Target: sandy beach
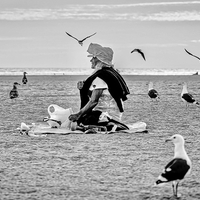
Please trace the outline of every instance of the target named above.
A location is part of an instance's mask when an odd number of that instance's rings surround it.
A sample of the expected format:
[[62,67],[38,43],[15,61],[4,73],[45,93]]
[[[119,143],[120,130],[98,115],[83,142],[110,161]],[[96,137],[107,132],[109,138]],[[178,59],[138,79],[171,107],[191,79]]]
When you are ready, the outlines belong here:
[[[51,199],[62,200],[66,199],[75,200],[148,200],[160,200],[173,199],[171,183],[163,187],[153,187],[154,183],[166,164],[171,160],[174,154],[174,147],[172,143],[165,143],[165,139],[177,133],[183,135],[186,140],[185,148],[193,164],[192,173],[179,185],[179,191],[182,195],[181,200],[193,200],[200,199],[200,160],[200,112],[200,108],[195,105],[190,105],[186,108],[180,97],[183,81],[187,82],[189,92],[200,102],[200,76],[124,76],[131,93],[125,103],[125,112],[122,120],[128,124],[139,121],[147,122],[148,133],[127,134],[121,133],[106,135],[99,134],[87,135],[74,134],[66,135],[51,135],[41,138],[37,138],[19,135],[15,130],[23,122],[28,123],[42,123],[43,117],[48,116],[47,107],[51,104],[56,104],[65,108],[72,108],[75,113],[80,107],[79,92],[76,88],[77,80],[84,80],[86,76],[51,75],[53,76],[28,76],[28,85],[22,85],[18,86],[19,98],[12,100],[8,97],[14,81],[21,83],[21,76],[0,76],[0,97],[1,103],[0,128],[0,199],[5,200],[47,200]],[[160,95],[160,101],[151,101],[147,94],[149,81],[153,81],[155,88]]]

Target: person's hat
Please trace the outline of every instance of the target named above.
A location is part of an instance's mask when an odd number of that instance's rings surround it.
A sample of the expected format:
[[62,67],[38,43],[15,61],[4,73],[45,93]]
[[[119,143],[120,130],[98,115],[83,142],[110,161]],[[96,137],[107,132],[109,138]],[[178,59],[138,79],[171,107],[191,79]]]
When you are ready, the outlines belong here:
[[102,62],[108,65],[112,65],[113,54],[113,50],[111,48],[107,47],[102,47],[101,45],[93,43],[92,42],[89,46],[87,51],[90,55],[87,56],[90,57],[95,57],[101,61]]

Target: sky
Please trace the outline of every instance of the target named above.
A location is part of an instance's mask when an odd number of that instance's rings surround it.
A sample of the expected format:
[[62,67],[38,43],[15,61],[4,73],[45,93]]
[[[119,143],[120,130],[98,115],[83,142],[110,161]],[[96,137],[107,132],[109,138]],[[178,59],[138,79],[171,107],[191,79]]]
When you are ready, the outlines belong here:
[[[139,68],[174,69],[178,68],[187,69],[200,69],[200,60],[197,59],[187,54],[184,49],[200,57],[200,1],[185,0],[103,0],[99,1],[95,0],[0,0],[0,68],[90,68],[90,58],[87,57],[87,49],[90,43],[97,43],[103,46],[112,48],[114,52],[113,63],[116,68]],[[83,46],[79,45],[77,41],[67,35],[66,31],[78,39],[82,39],[89,35],[97,33],[83,42]],[[145,53],[146,61],[144,61],[140,54],[130,52],[137,47]]]

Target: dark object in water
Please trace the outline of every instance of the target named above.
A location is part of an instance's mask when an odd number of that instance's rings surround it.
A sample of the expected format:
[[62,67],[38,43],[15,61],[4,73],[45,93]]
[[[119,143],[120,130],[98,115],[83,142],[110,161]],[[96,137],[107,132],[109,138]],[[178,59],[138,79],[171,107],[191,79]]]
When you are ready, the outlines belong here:
[[197,72],[192,75],[198,75],[198,72]]

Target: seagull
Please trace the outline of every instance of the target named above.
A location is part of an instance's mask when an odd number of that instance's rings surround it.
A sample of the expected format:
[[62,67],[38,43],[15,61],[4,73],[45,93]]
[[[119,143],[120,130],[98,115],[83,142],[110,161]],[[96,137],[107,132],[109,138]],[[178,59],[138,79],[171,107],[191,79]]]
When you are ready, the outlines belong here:
[[190,55],[200,60],[200,57],[197,56],[191,53],[185,49],[186,52]]
[[189,103],[195,104],[199,105],[199,104],[190,93],[189,94],[187,88],[187,84],[185,81],[183,84],[183,88],[181,93],[181,97],[182,101],[186,103],[186,105],[187,107]]
[[22,83],[25,84],[29,81],[28,80],[26,76],[27,72],[23,72],[23,74]]
[[145,57],[144,53],[140,50],[142,49],[135,49],[131,51],[131,53],[136,52],[140,53],[142,56],[144,60],[146,60]]
[[178,194],[178,188],[179,182],[185,178],[189,173],[190,175],[192,165],[190,160],[185,150],[184,145],[185,142],[183,136],[181,136],[180,134],[176,134],[165,140],[167,141],[171,141],[173,142],[175,146],[174,153],[174,157],[165,167],[163,171],[156,181],[155,185],[162,185],[165,183],[173,181],[172,182],[173,193],[175,197],[180,197],[180,194]]
[[153,87],[153,82],[149,82],[148,96],[152,99],[156,99],[157,100],[159,98],[158,93]]
[[73,38],[78,41],[78,43],[82,46],[83,45],[83,41],[96,34],[96,33],[93,34],[88,36],[81,40],[78,39],[70,34],[66,32],[67,35]]
[[17,89],[17,85],[21,85],[19,83],[15,82],[14,81],[13,88],[10,92],[9,97],[10,95],[10,99],[13,99],[18,97],[19,95]]

